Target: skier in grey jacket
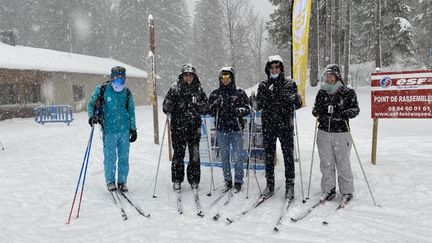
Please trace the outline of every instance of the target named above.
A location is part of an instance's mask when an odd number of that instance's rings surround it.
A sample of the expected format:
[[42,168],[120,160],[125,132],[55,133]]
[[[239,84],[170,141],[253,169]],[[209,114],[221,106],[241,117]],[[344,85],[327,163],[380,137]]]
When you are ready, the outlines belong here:
[[339,189],[344,201],[348,201],[352,199],[354,190],[353,176],[349,159],[352,143],[349,132],[349,119],[355,118],[360,112],[355,91],[344,84],[342,80],[339,65],[330,63],[327,67],[322,77],[320,89],[316,97],[312,113],[317,118],[319,123],[317,137],[317,144],[320,160],[320,167],[322,175],[321,182],[321,188],[322,192],[321,201],[330,200],[336,195],[336,168],[337,170]]

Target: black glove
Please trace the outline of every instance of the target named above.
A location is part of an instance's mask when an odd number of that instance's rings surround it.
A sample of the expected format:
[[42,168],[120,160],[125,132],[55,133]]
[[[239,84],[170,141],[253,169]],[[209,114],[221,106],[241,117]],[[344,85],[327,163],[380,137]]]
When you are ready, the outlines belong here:
[[130,130],[130,142],[132,143],[136,141],[137,137],[137,131],[135,130]]
[[247,109],[245,108],[236,108],[236,115],[239,117],[243,117],[246,113]]
[[93,125],[98,123],[100,122],[100,118],[97,116],[93,116],[89,118],[88,122],[91,127],[93,127]]
[[221,108],[223,104],[223,98],[221,97],[219,97],[215,100],[214,100],[211,106],[212,109],[217,108]]

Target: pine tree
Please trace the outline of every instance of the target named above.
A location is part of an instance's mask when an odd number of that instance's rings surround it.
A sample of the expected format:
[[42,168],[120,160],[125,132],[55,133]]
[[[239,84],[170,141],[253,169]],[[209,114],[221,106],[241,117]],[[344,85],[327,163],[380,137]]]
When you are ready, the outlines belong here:
[[269,33],[270,38],[272,42],[282,49],[287,48],[285,49],[290,49],[292,38],[291,26],[292,4],[293,0],[288,1],[286,0],[268,0],[278,8],[270,16],[270,20],[267,24],[267,29]]
[[356,11],[352,11],[352,30],[351,39],[352,37],[351,59],[353,63],[360,63],[374,60],[375,44],[375,16],[374,10],[375,10],[375,0],[365,0],[363,1],[353,1],[353,9]]
[[156,41],[156,72],[161,78],[163,82],[158,82],[158,95],[166,92],[174,80],[176,80],[182,65],[190,61],[192,51],[188,49],[189,43],[192,40],[190,18],[186,5],[185,0],[159,0],[151,2],[149,13],[153,15],[155,21]]
[[411,25],[408,20],[410,14],[411,8],[405,4],[403,0],[395,0],[391,1],[387,1],[383,6],[383,25],[385,38],[383,38],[383,63],[385,67],[394,63],[408,63],[407,62],[413,63],[412,57],[414,57],[414,37]]
[[222,7],[219,1],[209,0],[201,0],[196,3],[195,8],[195,13],[193,27],[192,49],[193,53],[192,63],[195,65],[202,84],[206,91],[209,92],[218,87],[219,87],[218,76],[218,71],[224,64],[224,60],[226,60],[224,45],[224,40],[222,18],[223,18],[222,11]]
[[415,32],[418,42],[417,47],[419,51],[418,52],[421,62],[429,68],[432,68],[432,40],[431,35],[432,37],[432,25],[428,23],[432,23],[432,1],[428,1],[424,0],[425,1],[420,1],[419,5],[415,8],[414,22],[414,26]]

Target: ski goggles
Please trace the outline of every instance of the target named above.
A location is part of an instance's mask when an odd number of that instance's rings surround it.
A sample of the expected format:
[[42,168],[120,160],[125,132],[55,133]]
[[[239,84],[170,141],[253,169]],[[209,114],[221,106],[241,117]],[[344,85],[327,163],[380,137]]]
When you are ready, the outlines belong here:
[[116,67],[112,69],[112,76],[119,76],[117,75],[125,76],[126,71],[125,68],[121,67]]
[[222,79],[227,80],[230,78],[231,78],[231,73],[229,72],[222,72],[221,75]]

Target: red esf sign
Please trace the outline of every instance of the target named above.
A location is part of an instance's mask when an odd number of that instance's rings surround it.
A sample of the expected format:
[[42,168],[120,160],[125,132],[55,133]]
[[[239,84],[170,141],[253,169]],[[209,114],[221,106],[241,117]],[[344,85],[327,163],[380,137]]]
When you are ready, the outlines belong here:
[[417,71],[391,72],[379,72],[371,74],[371,114],[372,118],[432,118],[432,70],[421,70]]

